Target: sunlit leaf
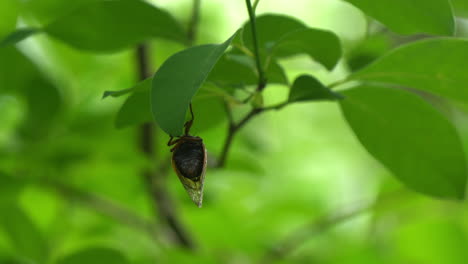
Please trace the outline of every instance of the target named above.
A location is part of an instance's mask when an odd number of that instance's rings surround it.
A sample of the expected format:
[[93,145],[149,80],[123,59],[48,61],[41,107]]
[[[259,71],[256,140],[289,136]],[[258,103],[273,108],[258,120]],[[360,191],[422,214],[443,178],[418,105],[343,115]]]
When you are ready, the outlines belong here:
[[234,35],[224,43],[217,45],[213,44],[197,46],[184,50],[172,56],[167,60],[163,64],[156,73],[153,78],[151,98],[151,104],[153,116],[156,121],[163,130],[170,135],[177,136],[181,134],[185,119],[185,115],[192,98],[196,93],[207,77],[216,63],[222,55],[231,42]]
[[367,14],[384,24],[389,28],[397,33],[404,34],[409,34],[424,33],[436,35],[453,35],[455,27],[454,20],[450,4],[447,0],[427,0],[423,2],[416,0],[381,0],[377,1],[373,0],[346,0],[362,10]]
[[289,96],[289,102],[311,101],[326,100],[331,100],[331,101],[335,100],[342,99],[342,96],[332,91],[321,83],[315,78],[309,75],[300,75],[294,82],[291,89]]
[[441,38],[425,40],[403,46],[385,55],[365,68],[351,75],[351,79],[374,82],[389,83],[419,89],[437,94],[441,96],[465,102],[468,102],[468,89],[466,89],[468,81],[468,60],[466,56],[468,49],[468,40],[452,38]]
[[74,253],[61,259],[56,262],[58,264],[81,264],[85,263],[90,264],[100,264],[104,263],[121,264],[125,264],[129,263],[125,256],[120,252],[114,249],[98,247],[92,248],[82,250]]
[[417,95],[400,89],[372,86],[361,86],[344,92],[345,99],[340,101],[344,116],[359,140],[365,148],[403,183],[414,190],[432,196],[441,198],[464,199],[466,180],[466,162],[461,141],[453,125],[445,116]]

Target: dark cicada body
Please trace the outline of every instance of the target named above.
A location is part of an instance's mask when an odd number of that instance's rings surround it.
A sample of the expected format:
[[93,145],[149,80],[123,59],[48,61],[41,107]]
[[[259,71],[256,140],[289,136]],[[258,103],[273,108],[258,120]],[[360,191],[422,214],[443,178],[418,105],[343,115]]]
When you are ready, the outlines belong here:
[[202,207],[203,193],[203,186],[207,160],[206,150],[201,138],[187,135],[185,135],[174,141],[170,140],[169,145],[176,145],[170,150],[173,152],[172,159],[172,165],[176,173],[192,200],[198,207]]

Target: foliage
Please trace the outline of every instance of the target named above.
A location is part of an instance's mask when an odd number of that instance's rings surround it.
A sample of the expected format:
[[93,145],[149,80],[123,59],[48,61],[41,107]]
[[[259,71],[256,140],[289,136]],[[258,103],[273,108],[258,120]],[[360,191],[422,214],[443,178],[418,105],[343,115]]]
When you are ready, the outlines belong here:
[[[289,3],[296,11],[289,14],[287,6],[247,0],[236,18],[227,18],[216,4],[199,0],[155,4],[140,0],[82,0],[66,5],[62,0],[32,1],[6,0],[0,3],[0,193],[0,263],[199,263],[315,262],[328,263],[464,263],[468,233],[464,204],[467,176],[466,154],[468,145],[467,128],[468,83],[467,36],[453,36],[467,14],[468,7],[463,0],[398,1],[338,0],[304,4],[334,8],[351,4],[357,14],[367,19],[366,36],[353,43],[323,21],[310,21],[307,10],[297,3]],[[205,205],[201,210],[190,204],[170,167],[170,149],[165,145],[168,138],[183,136],[184,131],[202,137],[208,151]],[[234,28],[219,27],[229,19],[237,20]],[[328,20],[353,23],[346,15]],[[347,204],[355,200],[365,200],[356,209]],[[332,208],[346,200],[344,212]],[[366,211],[371,217],[350,221]],[[437,242],[432,243],[423,237],[428,234]],[[342,229],[334,227],[346,221]]]

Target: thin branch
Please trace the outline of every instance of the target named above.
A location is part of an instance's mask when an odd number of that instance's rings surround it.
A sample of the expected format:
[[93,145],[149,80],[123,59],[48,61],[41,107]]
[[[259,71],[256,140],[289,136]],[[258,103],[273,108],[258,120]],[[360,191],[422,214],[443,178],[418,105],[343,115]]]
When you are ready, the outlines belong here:
[[196,41],[197,34],[199,22],[200,20],[200,16],[201,0],[193,0],[192,12],[188,28],[187,36],[189,41],[189,45],[192,46]]
[[161,242],[153,222],[149,221],[116,203],[103,197],[87,192],[61,182],[50,180],[41,180],[39,183],[42,186],[53,189],[59,195],[70,201],[75,201],[80,203],[86,207],[92,209],[101,214],[110,217],[123,224],[139,230],[148,235],[157,242],[161,244]]
[[[194,249],[194,245],[190,237],[178,218],[173,208],[174,208],[170,195],[167,193],[165,179],[169,170],[164,168],[169,167],[169,161],[162,163],[159,171],[155,171],[148,167],[144,168],[142,172],[142,176],[148,187],[149,193],[155,205],[155,214],[159,216],[167,229],[165,233],[168,238],[180,246],[189,249]],[[145,155],[148,160],[155,161],[156,157],[154,146],[156,132],[152,123],[145,123],[140,128],[140,134],[139,139],[141,152]],[[137,47],[137,54],[138,70],[140,81],[150,77],[151,73],[149,62],[148,46],[142,44]]]
[[263,89],[266,85],[266,80],[263,68],[262,68],[260,55],[258,41],[256,25],[255,11],[252,7],[251,2],[250,0],[246,0],[246,4],[249,16],[250,23],[251,27],[253,44],[254,48],[254,52],[256,64],[257,69],[259,77],[259,81],[257,89],[257,91],[262,91]]
[[253,5],[253,10],[256,11],[258,5],[260,1],[261,0],[255,0],[254,4]]
[[383,195],[372,203],[361,203],[357,206],[348,206],[343,210],[322,216],[300,227],[275,244],[266,251],[261,263],[271,263],[273,259],[276,261],[285,258],[311,238],[324,232],[340,224],[350,220],[366,212],[388,205],[389,201],[397,204],[394,199],[404,199],[405,197],[402,189],[398,189]]
[[234,137],[238,131],[242,128],[253,118],[263,112],[271,110],[278,110],[286,106],[289,103],[287,102],[276,105],[262,108],[254,108],[239,121],[240,122],[235,123],[232,117],[232,112],[228,105],[225,103],[226,110],[228,117],[229,122],[227,135],[225,140],[220,154],[219,159],[215,167],[220,168],[224,167],[230,149],[233,141]]

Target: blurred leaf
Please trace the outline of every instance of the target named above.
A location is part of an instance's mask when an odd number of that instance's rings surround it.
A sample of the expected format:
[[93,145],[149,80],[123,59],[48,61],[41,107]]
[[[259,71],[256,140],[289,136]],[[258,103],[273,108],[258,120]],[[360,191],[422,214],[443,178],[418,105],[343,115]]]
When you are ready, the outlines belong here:
[[388,52],[391,48],[390,42],[388,36],[380,34],[376,34],[369,37],[365,39],[355,48],[347,55],[348,64],[352,72],[359,70],[376,60],[386,52]]
[[13,45],[37,33],[41,32],[41,30],[34,28],[22,28],[13,32],[7,36],[1,41],[0,42],[0,48],[5,47],[3,46]]
[[420,97],[405,90],[373,86],[362,86],[342,92],[347,99],[341,101],[342,111],[348,123],[364,147],[399,179],[410,188],[427,195],[443,198],[463,199],[466,185],[466,162],[460,139],[454,127],[443,114],[438,111]]
[[273,54],[278,57],[284,57],[303,53],[308,55],[313,59],[324,65],[328,70],[332,70],[336,65],[342,54],[340,42],[337,36],[330,31],[309,28],[295,31],[286,35],[279,40],[273,48]]
[[374,18],[384,24],[393,31],[402,34],[408,34],[425,33],[435,35],[453,35],[455,27],[454,20],[450,5],[447,0],[427,0],[423,2],[416,0],[382,0],[378,1],[372,0],[346,0],[362,10],[368,15]]
[[33,139],[37,139],[47,135],[48,130],[58,116],[63,105],[62,96],[56,86],[48,80],[38,68],[25,56],[12,46],[4,49],[0,49],[0,89],[11,92],[15,92],[23,97],[27,104],[26,117],[20,128],[21,135]]
[[0,224],[11,243],[19,255],[37,263],[46,263],[48,256],[48,248],[45,239],[32,221],[20,208],[10,204],[9,206],[0,208],[2,211],[2,216],[0,219]]
[[466,59],[466,53],[468,49],[468,40],[449,38],[441,38],[439,39],[431,39],[420,41],[400,47],[385,55],[367,67],[351,75],[349,79],[395,84],[423,90],[437,94],[443,97],[446,97],[464,102],[468,102],[468,89],[463,89],[466,85],[468,81],[468,59]]
[[97,247],[95,248],[91,248],[82,250],[74,253],[61,259],[56,262],[58,264],[102,264],[106,263],[111,264],[126,264],[130,263],[122,253],[114,249]]
[[29,137],[38,139],[44,136],[59,114],[62,106],[62,99],[61,95],[55,86],[41,76],[38,76],[37,79],[33,80],[24,94],[27,102],[27,117],[21,129],[22,134]]
[[464,0],[451,0],[451,1],[453,7],[454,13],[458,16],[464,17],[468,17],[468,1]]
[[24,186],[24,182],[19,179],[10,176],[0,171],[0,206],[7,205],[5,204],[10,204],[16,200],[17,196],[20,192]]
[[[341,47],[338,37],[330,31],[309,28],[300,21],[292,17],[274,14],[265,14],[257,17],[256,23],[258,39],[261,56],[263,57],[271,55],[279,57],[289,56],[299,54],[306,54],[324,65],[328,70],[334,67],[341,55]],[[244,44],[250,51],[253,51],[253,43],[250,22],[248,22],[243,26],[242,40],[239,36],[236,40],[236,46]]]
[[117,97],[133,92],[140,92],[149,91],[151,87],[152,79],[152,77],[139,82],[134,86],[133,87],[117,91],[105,91],[103,94],[103,99],[109,96],[116,97]]
[[19,9],[18,6],[18,1],[16,0],[4,0],[0,1],[0,39],[4,37],[7,34],[14,30],[16,26],[17,18]]
[[152,37],[158,37],[185,43],[186,39],[184,31],[178,23],[169,13],[143,1],[135,0],[113,0],[111,1],[103,1],[90,3],[74,11],[67,15],[61,17],[43,28],[46,33],[76,48],[93,51],[115,51],[126,48]]
[[185,115],[192,98],[208,76],[214,66],[231,42],[235,34],[223,43],[218,45],[213,44],[197,46],[184,50],[172,56],[167,60],[163,64],[156,73],[153,78],[151,99],[151,103],[153,116],[160,127],[167,133],[172,136],[178,136],[182,133],[182,129],[184,125]]
[[150,101],[150,90],[145,91],[139,91],[134,93],[128,97],[118,112],[115,124],[117,128],[123,128],[129,126],[136,125],[152,121]]
[[335,101],[344,97],[332,91],[321,83],[314,77],[309,75],[300,75],[294,82],[290,92],[288,101],[290,102],[311,101],[328,100]]
[[466,250],[468,247],[468,238],[466,232],[459,224],[452,220],[448,219],[422,219],[419,221],[413,221],[397,230],[395,245],[401,259],[401,263],[449,264],[464,264],[468,258],[468,253]]

